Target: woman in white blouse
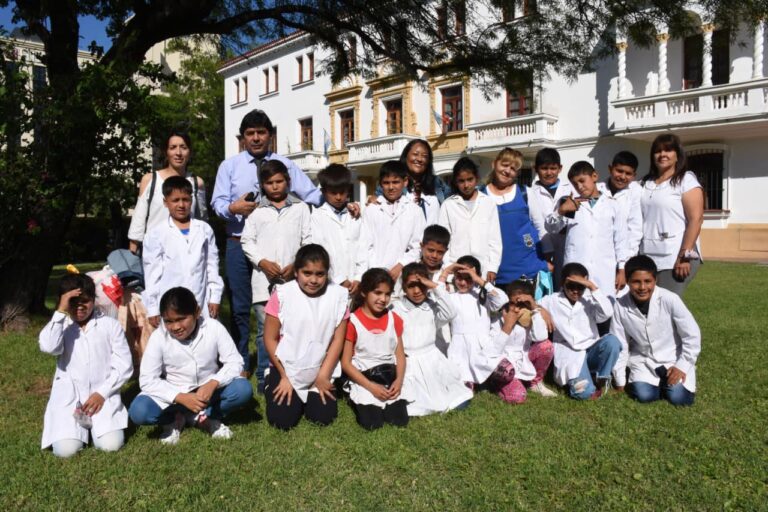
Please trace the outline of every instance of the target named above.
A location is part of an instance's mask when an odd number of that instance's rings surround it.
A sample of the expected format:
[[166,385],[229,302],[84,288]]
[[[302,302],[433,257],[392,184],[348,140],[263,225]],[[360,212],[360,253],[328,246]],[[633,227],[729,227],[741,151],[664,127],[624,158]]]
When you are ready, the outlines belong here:
[[167,210],[163,204],[162,185],[165,180],[172,176],[181,176],[187,178],[193,185],[192,217],[207,221],[206,195],[203,179],[187,172],[187,167],[191,154],[191,137],[185,132],[173,130],[165,140],[163,150],[165,157],[165,165],[162,169],[145,174],[140,181],[139,196],[135,207],[128,232],[129,248],[134,253],[138,252],[147,231],[165,221],[168,216]]
[[652,143],[650,155],[651,159],[650,171],[642,180],[643,188],[641,202],[643,218],[643,235],[640,252],[652,258],[658,267],[658,285],[681,296],[694,277],[702,260],[699,239],[703,219],[704,197],[702,188],[693,172],[686,170],[686,156],[679,138],[670,132],[658,136]]

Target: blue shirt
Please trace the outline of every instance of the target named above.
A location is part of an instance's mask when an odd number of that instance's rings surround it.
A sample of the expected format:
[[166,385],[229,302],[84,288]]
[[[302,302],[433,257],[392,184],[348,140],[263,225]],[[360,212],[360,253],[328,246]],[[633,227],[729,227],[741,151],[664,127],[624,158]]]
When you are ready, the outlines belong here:
[[[249,192],[253,192],[258,202],[261,190],[259,183],[257,167],[254,156],[244,151],[223,161],[218,168],[211,204],[214,211],[221,218],[226,220],[226,231],[228,236],[240,236],[244,227],[245,217],[238,214],[232,214],[229,210],[229,205]],[[264,160],[278,160],[284,163],[288,169],[291,180],[291,192],[307,203],[319,206],[322,201],[321,193],[302,170],[291,160],[275,153],[269,152],[265,155]]]

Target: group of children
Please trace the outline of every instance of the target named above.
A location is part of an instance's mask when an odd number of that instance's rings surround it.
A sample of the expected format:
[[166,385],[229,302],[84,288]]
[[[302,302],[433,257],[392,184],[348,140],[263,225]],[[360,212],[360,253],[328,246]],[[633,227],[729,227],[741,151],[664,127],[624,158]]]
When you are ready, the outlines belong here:
[[[253,266],[253,301],[263,325],[263,344],[270,363],[263,381],[267,422],[276,428],[291,430],[303,417],[324,426],[335,420],[340,393],[347,395],[359,424],[369,430],[388,424],[404,427],[412,417],[466,408],[476,391],[487,388],[509,403],[523,403],[529,390],[545,396],[558,396],[543,380],[552,363],[554,380],[574,399],[596,399],[611,387],[624,388],[629,367],[630,395],[642,402],[664,398],[680,406],[694,403],[695,369],[701,338],[696,322],[679,297],[655,286],[656,268],[651,258],[636,255],[639,242],[632,181],[638,160],[626,151],[615,156],[608,184],[599,183],[594,167],[579,161],[568,170],[569,185],[557,181],[561,168],[556,150],[542,150],[535,160],[540,181],[526,193],[532,224],[543,229],[534,240],[541,258],[552,266],[558,291],[543,296],[535,276],[514,276],[509,282],[495,284],[504,249],[497,202],[479,189],[480,171],[468,157],[457,161],[451,180],[455,193],[441,204],[437,224],[426,225],[424,211],[407,191],[408,169],[399,161],[384,162],[379,173],[381,196],[362,210],[348,207],[352,181],[349,169],[336,163],[318,173],[324,204],[315,208],[289,197],[290,175],[280,160],[267,160],[259,168],[260,204],[247,218],[240,243]],[[140,364],[140,393],[127,412],[120,399],[120,388],[131,377],[131,357],[118,323],[93,311],[93,282],[85,275],[68,275],[61,282],[59,308],[40,336],[41,349],[60,358],[46,414],[42,446],[61,456],[72,455],[86,443],[90,431],[95,447],[112,451],[121,447],[128,416],[138,425],[162,425],[161,443],[175,444],[185,426],[197,426],[217,438],[231,438],[232,432],[222,421],[229,413],[244,406],[254,394],[249,380],[243,377],[243,359],[226,329],[216,320],[223,288],[212,230],[206,223],[191,219],[192,189],[187,179],[168,178],[162,185],[169,222],[147,233],[144,249],[147,306],[152,323],[163,326],[152,334]],[[502,152],[493,167],[508,165]]]

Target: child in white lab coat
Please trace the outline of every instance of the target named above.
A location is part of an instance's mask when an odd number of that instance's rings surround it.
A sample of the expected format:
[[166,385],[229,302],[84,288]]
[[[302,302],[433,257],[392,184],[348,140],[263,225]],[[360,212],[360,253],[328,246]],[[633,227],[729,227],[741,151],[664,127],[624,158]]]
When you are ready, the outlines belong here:
[[555,326],[554,335],[554,372],[555,382],[561,386],[566,386],[570,397],[581,400],[598,398],[609,388],[611,373],[622,349],[620,341],[612,333],[600,337],[597,325],[611,318],[613,310],[610,300],[589,278],[588,270],[580,263],[569,263],[564,266],[562,272],[562,287],[559,292],[542,298],[539,303],[549,311]]
[[452,320],[456,313],[444,286],[439,286],[432,281],[430,273],[426,266],[420,263],[412,263],[403,267],[402,280],[403,297],[393,303],[392,310],[402,318],[404,325],[402,337],[407,363],[403,386],[414,400],[407,405],[408,416],[420,416],[468,407],[473,393],[463,383],[458,369],[439,349],[436,343],[439,328]]
[[420,207],[416,205],[404,191],[408,178],[407,166],[399,161],[387,161],[380,167],[379,180],[383,195],[376,198],[375,202],[367,206],[363,214],[363,224],[361,238],[367,261],[366,268],[386,268],[394,280],[399,278],[403,265],[419,260],[419,245],[425,226],[425,217]]
[[324,247],[329,252],[330,262],[329,281],[347,288],[351,296],[355,294],[362,274],[366,269],[366,251],[360,248],[359,242],[362,223],[361,217],[354,217],[348,210],[352,180],[351,171],[341,164],[331,164],[317,174],[324,200],[323,204],[311,211],[311,241]]
[[333,383],[334,371],[338,363],[346,330],[348,314],[348,289],[328,281],[330,265],[328,252],[321,245],[309,244],[300,248],[296,255],[293,266],[296,279],[285,284],[277,285],[266,306],[264,341],[271,363],[266,380],[265,391],[267,420],[273,426],[286,431],[296,426],[303,415],[310,421],[323,426],[331,424],[337,416],[337,406]]
[[675,405],[693,405],[696,389],[696,362],[701,349],[701,333],[695,319],[677,294],[656,285],[657,266],[649,256],[641,255],[632,258],[625,264],[629,293],[619,298],[615,304],[612,328],[615,335],[629,344],[629,367],[630,371],[628,389],[630,396],[641,402],[650,402],[663,398]]
[[144,269],[145,289],[142,295],[142,300],[147,309],[149,321],[155,329],[160,323],[159,300],[165,292],[174,287],[182,286],[192,291],[197,302],[203,306],[202,314],[207,317],[217,318],[224,286],[223,281],[219,274],[219,263],[218,252],[212,228],[203,221],[191,218],[192,194],[192,187],[188,180],[178,175],[165,180],[162,184],[163,200],[169,214],[166,222],[149,230],[144,239],[142,256]]
[[460,256],[471,255],[481,262],[481,270],[479,275],[484,276],[487,281],[494,282],[501,261],[502,251],[502,242],[499,218],[495,201],[484,193],[477,190],[479,179],[479,169],[471,159],[462,156],[453,167],[452,184],[455,194],[444,201],[440,208],[439,223],[450,231],[452,241],[446,259],[448,263],[456,262]]
[[142,391],[131,404],[129,414],[136,425],[161,425],[163,429],[160,441],[164,444],[173,445],[179,442],[181,432],[186,425],[195,426],[209,433],[216,439],[230,439],[234,433],[221,421],[231,413],[245,406],[252,397],[253,391],[249,381],[239,376],[243,366],[243,360],[226,328],[216,320],[202,316],[194,294],[186,288],[176,287],[167,291],[160,300],[160,310],[164,326],[155,331],[150,338],[141,363],[139,383]]
[[565,239],[564,260],[565,264],[576,262],[585,266],[591,279],[595,282],[600,290],[611,298],[615,297],[615,290],[623,287],[625,281],[623,268],[627,252],[627,236],[626,213],[620,202],[614,198],[600,192],[597,186],[598,176],[593,166],[584,160],[573,164],[569,170],[568,177],[575,193],[562,198],[556,210],[549,214],[546,219],[547,230],[551,233],[558,233],[565,229]]
[[269,363],[263,340],[263,328],[266,316],[265,309],[272,287],[290,280],[294,277],[293,263],[297,250],[310,242],[310,213],[308,204],[288,198],[291,182],[289,170],[281,160],[273,159],[263,163],[259,171],[259,182],[262,189],[262,197],[258,208],[247,217],[241,237],[242,250],[253,266],[252,279],[252,301],[258,324],[257,345],[257,364],[256,373],[259,393],[263,390],[265,383],[265,372]]
[[628,151],[620,151],[615,155],[609,168],[609,178],[604,182],[597,184],[600,192],[617,200],[625,213],[627,229],[627,258],[638,254],[639,248],[643,235],[643,223],[641,203],[642,187],[635,181],[638,165],[638,159],[634,154]]
[[453,283],[456,291],[448,295],[457,314],[451,321],[451,340],[447,350],[448,359],[459,368],[462,380],[471,389],[485,382],[497,368],[503,357],[499,350],[494,350],[491,321],[491,315],[501,309],[508,300],[505,293],[480,276],[480,263],[475,257],[467,255],[459,258],[457,262],[445,268],[440,277],[440,282],[444,284],[449,275],[453,274]]
[[58,361],[50,396],[45,413],[41,447],[45,449],[51,445],[55,456],[70,457],[87,445],[90,434],[95,448],[105,451],[116,451],[124,445],[124,431],[128,422],[128,413],[121,400],[120,389],[132,375],[133,364],[125,335],[119,323],[114,319],[94,312],[95,286],[91,278],[82,274],[70,274],[63,277],[59,286],[59,304],[52,318],[39,334],[39,345],[42,352],[57,356]]
[[363,274],[358,292],[353,302],[354,310],[350,317],[341,359],[342,369],[348,378],[349,398],[353,405],[359,425],[368,430],[375,430],[387,423],[394,426],[405,427],[410,422],[406,404],[413,399],[408,394],[410,390],[403,388],[406,360],[403,344],[403,321],[400,316],[388,309],[389,301],[395,284],[389,272],[382,268],[372,268]]

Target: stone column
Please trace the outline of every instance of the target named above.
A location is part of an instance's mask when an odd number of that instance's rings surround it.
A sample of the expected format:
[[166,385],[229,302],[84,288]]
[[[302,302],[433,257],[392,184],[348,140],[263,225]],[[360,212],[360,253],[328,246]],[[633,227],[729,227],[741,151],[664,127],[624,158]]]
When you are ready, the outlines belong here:
[[765,24],[764,20],[760,20],[756,25],[754,30],[753,53],[753,68],[752,79],[763,78],[764,41],[765,34],[764,29]]
[[712,86],[712,44],[714,25],[712,24],[704,24],[702,27],[703,38],[702,75],[702,86]]
[[626,41],[621,41],[616,44],[619,52],[618,59],[618,98],[622,99],[626,97],[626,51],[628,46]]
[[667,43],[669,39],[669,35],[666,33],[657,34],[658,50],[658,93],[664,93],[669,92],[670,86],[667,71]]

